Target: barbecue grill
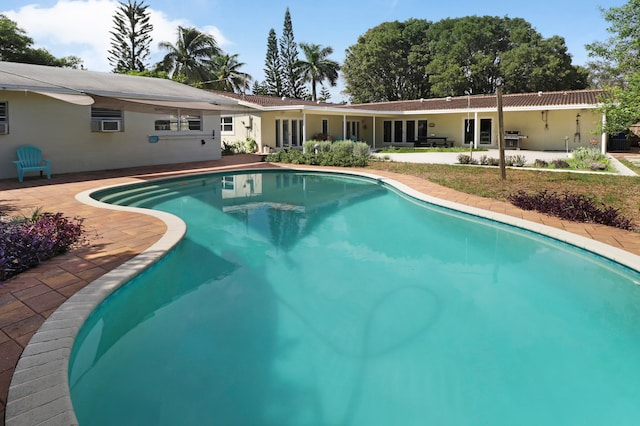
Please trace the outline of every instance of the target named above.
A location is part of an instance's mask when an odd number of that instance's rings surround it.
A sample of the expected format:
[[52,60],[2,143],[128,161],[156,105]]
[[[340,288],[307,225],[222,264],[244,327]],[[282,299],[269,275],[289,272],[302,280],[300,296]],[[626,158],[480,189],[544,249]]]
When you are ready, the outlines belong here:
[[509,148],[513,148],[520,149],[520,139],[525,139],[528,137],[525,135],[521,135],[519,131],[512,130],[510,131],[506,131],[504,137],[505,147]]

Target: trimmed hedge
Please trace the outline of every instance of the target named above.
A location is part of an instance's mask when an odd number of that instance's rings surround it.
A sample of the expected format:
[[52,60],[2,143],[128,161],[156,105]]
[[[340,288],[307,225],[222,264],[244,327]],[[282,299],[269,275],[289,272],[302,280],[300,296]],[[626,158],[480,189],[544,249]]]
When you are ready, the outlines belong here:
[[364,167],[368,165],[371,156],[369,147],[365,142],[342,141],[332,142],[311,140],[303,143],[303,151],[292,149],[285,149],[269,154],[264,161],[273,162],[278,162],[294,164],[301,164],[327,166],[354,167]]

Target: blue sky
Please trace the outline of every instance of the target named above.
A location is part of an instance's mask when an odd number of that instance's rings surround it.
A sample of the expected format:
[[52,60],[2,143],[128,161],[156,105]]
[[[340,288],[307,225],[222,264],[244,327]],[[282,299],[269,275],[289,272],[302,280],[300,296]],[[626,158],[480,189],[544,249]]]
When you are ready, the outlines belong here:
[[[302,1],[262,0],[229,1],[217,0],[195,0],[184,2],[173,0],[146,0],[154,27],[152,50],[152,62],[158,61],[163,55],[156,47],[159,41],[175,41],[177,25],[194,26],[213,35],[223,50],[232,54],[239,53],[239,60],[247,65],[242,69],[261,81],[264,77],[263,73],[267,36],[272,27],[281,36],[285,11],[289,6],[296,41],[331,46],[334,50],[333,59],[342,63],[346,48],[356,43],[359,36],[382,22],[415,18],[437,21],[441,19],[477,15],[505,16],[525,19],[544,37],[563,36],[574,64],[582,65],[589,60],[584,45],[597,40],[604,41],[609,37],[600,9],[623,5],[627,1],[597,0],[567,1],[538,0],[525,2],[498,0],[459,0],[432,2],[413,0]],[[44,47],[56,56],[76,55],[82,58],[87,69],[97,71],[110,71],[106,52],[109,47],[109,32],[112,28],[112,18],[118,3],[114,0],[1,0],[0,12],[18,23],[34,40],[37,47]],[[332,101],[337,102],[345,97],[339,93],[344,86],[340,82],[338,87],[332,90]]]

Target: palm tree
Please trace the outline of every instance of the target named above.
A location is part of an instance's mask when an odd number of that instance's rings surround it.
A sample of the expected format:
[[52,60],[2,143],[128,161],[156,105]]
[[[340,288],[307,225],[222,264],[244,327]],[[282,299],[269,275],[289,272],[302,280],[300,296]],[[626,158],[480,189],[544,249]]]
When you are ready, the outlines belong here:
[[335,86],[338,78],[338,72],[341,66],[336,62],[327,58],[334,50],[329,46],[323,48],[317,44],[299,43],[305,56],[306,60],[299,60],[297,64],[304,80],[310,82],[312,87],[312,100],[317,101],[316,87],[317,83],[321,83],[325,80],[328,80],[331,86]]
[[248,74],[238,70],[246,64],[237,61],[238,54],[229,55],[228,53],[211,58],[212,74],[212,81],[211,87],[218,90],[241,93],[245,93],[249,88],[249,83],[254,79]]
[[175,46],[169,42],[159,42],[159,48],[169,50],[158,67],[162,70],[168,72],[171,78],[189,84],[196,84],[203,81],[212,80],[210,58],[220,55],[221,52],[213,36],[201,32],[195,28],[178,26],[178,38]]

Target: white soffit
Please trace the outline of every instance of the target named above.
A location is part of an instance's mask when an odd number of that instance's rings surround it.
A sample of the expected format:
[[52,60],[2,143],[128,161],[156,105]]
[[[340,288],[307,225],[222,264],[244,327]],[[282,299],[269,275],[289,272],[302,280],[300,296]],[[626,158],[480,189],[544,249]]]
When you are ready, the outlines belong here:
[[170,108],[189,110],[214,111],[221,111],[228,110],[230,106],[217,105],[204,101],[184,101],[162,100],[139,99],[125,98],[117,98],[123,101],[128,102],[141,104],[161,107]]
[[33,91],[35,93],[46,96],[63,101],[69,103],[77,105],[86,106],[92,105],[94,103],[94,99],[87,95],[78,93],[78,94],[63,93],[57,92],[37,91]]

